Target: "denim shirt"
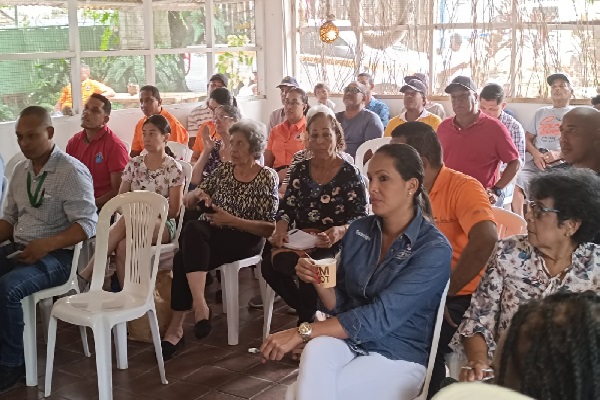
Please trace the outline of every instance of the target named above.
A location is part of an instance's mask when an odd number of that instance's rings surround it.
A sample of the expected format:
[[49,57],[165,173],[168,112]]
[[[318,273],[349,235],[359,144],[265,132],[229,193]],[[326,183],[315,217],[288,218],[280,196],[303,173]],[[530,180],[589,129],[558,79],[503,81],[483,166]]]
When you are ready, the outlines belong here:
[[369,216],[353,221],[343,239],[341,255],[337,270],[336,303],[334,310],[328,310],[319,302],[319,308],[336,316],[349,338],[345,341],[357,353],[366,355],[370,351],[376,352],[389,359],[412,362],[427,366],[433,331],[442,294],[449,279],[452,253],[450,244],[433,223],[424,218],[418,208],[415,217],[404,232],[395,240],[379,266],[378,262],[381,253],[382,239],[381,219],[376,216]]
[[374,97],[371,97],[371,101],[369,103],[365,108],[371,111],[378,115],[382,123],[384,128],[386,127],[388,123],[390,118],[390,114],[389,107],[384,103],[380,101]]

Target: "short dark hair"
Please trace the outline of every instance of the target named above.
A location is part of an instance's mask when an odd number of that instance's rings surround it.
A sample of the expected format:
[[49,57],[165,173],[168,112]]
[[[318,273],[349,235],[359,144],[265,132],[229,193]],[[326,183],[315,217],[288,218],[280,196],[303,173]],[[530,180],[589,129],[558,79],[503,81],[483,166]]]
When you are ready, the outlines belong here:
[[558,210],[557,217],[560,224],[567,220],[581,221],[579,229],[573,234],[572,239],[578,244],[591,241],[597,232],[600,224],[600,177],[592,170],[585,168],[561,168],[548,171],[533,178],[530,184],[530,193],[533,200],[553,199],[554,203],[553,208]]
[[320,82],[316,84],[313,90],[315,94],[317,90],[322,89],[328,91],[326,92],[330,92],[331,91],[329,87],[326,83]]
[[110,100],[101,94],[97,93],[93,93],[90,97],[98,100],[102,102],[103,104],[102,110],[108,115],[110,115],[112,108]]
[[373,76],[366,72],[362,72],[357,75],[357,78],[362,77],[367,77],[368,79],[369,84],[372,85],[374,84],[374,81]]
[[230,91],[225,87],[220,87],[213,90],[208,98],[215,100],[219,105],[230,105],[237,106],[237,102],[236,102],[234,97]]
[[591,102],[592,105],[595,105],[600,104],[600,94],[594,97],[592,97]]
[[416,150],[422,158],[426,158],[432,167],[436,168],[440,168],[443,164],[442,148],[436,133],[434,129],[429,125],[425,123],[417,121],[410,122],[407,122],[398,126],[392,131],[391,136],[394,138],[404,138],[407,144],[416,149]]
[[581,293],[559,292],[542,299],[534,299],[520,306],[511,321],[500,357],[500,364],[496,377],[498,385],[508,387],[532,398],[548,400],[568,399],[579,400],[600,398],[600,332],[600,297],[592,289]]
[[484,86],[480,94],[480,98],[490,101],[495,100],[497,104],[501,104],[504,100],[504,92],[501,86],[497,84],[491,83]]
[[162,100],[161,99],[160,93],[157,87],[150,85],[145,85],[140,88],[140,93],[144,91],[148,91],[151,92],[152,96],[158,100]]
[[48,127],[52,127],[52,122],[49,111],[45,107],[37,106],[33,106],[29,106],[22,110],[18,116],[17,121],[21,119],[22,117],[35,116]]

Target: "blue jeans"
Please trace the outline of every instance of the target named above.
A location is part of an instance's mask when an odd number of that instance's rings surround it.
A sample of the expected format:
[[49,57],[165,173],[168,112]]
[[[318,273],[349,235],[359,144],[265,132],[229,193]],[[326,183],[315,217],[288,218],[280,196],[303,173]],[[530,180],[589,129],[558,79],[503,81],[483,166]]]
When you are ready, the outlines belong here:
[[39,291],[66,283],[70,273],[73,251],[61,249],[51,252],[34,264],[29,265],[18,263],[16,259],[7,259],[7,255],[13,253],[17,248],[14,242],[0,247],[0,365],[8,367],[17,367],[24,364],[23,343],[23,334],[24,324],[21,300],[29,295]]

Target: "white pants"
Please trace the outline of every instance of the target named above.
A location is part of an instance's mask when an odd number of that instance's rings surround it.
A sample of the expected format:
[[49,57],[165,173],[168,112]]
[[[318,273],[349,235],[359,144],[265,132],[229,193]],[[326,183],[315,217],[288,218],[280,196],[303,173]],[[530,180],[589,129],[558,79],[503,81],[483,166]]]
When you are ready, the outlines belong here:
[[354,400],[374,399],[381,400],[411,400],[418,396],[426,374],[426,367],[412,362],[396,360],[390,360],[379,354],[371,352],[369,356],[357,356],[347,345],[343,340],[329,337],[319,337],[312,340],[307,344],[302,353],[298,378],[296,400]]

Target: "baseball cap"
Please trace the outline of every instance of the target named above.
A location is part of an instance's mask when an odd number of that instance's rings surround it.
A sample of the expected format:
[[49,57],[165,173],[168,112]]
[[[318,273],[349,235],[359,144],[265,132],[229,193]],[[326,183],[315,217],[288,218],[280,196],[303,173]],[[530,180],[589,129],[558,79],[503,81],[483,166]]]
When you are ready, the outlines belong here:
[[408,76],[404,77],[404,82],[408,85],[410,81],[415,79],[421,81],[422,83],[426,83],[427,79],[427,76],[423,73],[415,73],[415,74]]
[[445,93],[451,93],[455,89],[459,88],[460,89],[467,89],[476,92],[477,90],[475,85],[470,77],[464,76],[456,76],[451,82],[445,89]]
[[227,75],[219,73],[212,75],[209,80],[209,82],[211,81],[218,80],[222,81],[225,87],[229,86],[228,85],[228,79]]
[[421,93],[425,96],[426,90],[424,83],[421,80],[417,79],[413,79],[409,81],[399,90],[403,93],[408,90],[413,90]]
[[569,75],[563,72],[559,72],[549,75],[547,78],[547,84],[551,86],[555,79],[562,79],[567,81],[570,85],[571,83]]
[[294,87],[298,87],[299,86],[297,81],[296,78],[289,76],[287,76],[283,78],[281,82],[277,87],[278,88],[282,87],[283,86]]

